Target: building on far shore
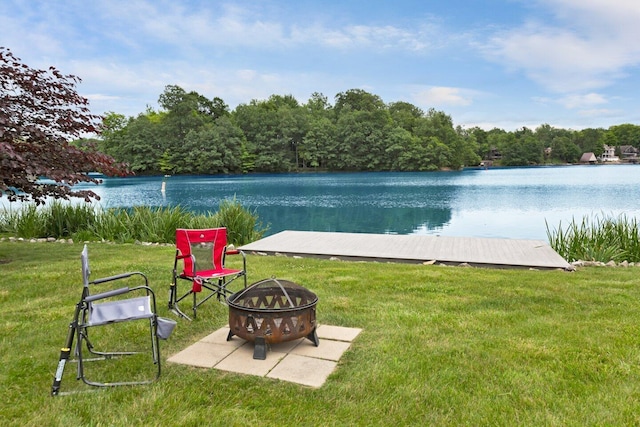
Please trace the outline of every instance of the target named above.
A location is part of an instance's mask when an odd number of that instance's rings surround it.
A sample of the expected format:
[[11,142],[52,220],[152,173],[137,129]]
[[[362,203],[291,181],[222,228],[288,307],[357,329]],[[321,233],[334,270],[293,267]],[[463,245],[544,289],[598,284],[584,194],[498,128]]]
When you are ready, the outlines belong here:
[[620,148],[620,152],[622,159],[622,161],[632,163],[637,163],[639,155],[640,150],[635,147],[631,145],[621,145]]
[[605,144],[604,146],[604,150],[600,158],[601,162],[618,162],[620,161],[619,157],[615,155],[615,146],[610,146]]
[[587,152],[582,155],[580,159],[580,163],[592,164],[596,164],[597,163],[597,159],[594,153],[592,152]]

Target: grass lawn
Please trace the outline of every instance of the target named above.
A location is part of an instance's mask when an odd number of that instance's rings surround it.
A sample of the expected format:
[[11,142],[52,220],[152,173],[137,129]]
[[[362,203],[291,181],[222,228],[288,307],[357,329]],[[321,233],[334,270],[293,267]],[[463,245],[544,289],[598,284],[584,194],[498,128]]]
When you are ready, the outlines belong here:
[[[163,363],[161,379],[153,385],[96,389],[75,380],[75,365],[68,364],[61,390],[88,390],[92,392],[53,397],[49,394],[60,351],[81,289],[80,260],[81,244],[0,242],[0,386],[6,396],[0,401],[0,425],[32,426],[125,425],[292,425],[502,425],[640,425],[640,268],[583,268],[575,272],[480,269],[384,263],[361,263],[248,255],[249,283],[273,276],[302,284],[319,295],[318,322],[363,329],[325,384],[319,390],[271,379]],[[136,269],[147,274],[157,295],[160,316],[176,318],[166,310],[174,251],[173,247],[96,244],[88,245],[94,279]],[[213,301],[202,306],[195,321],[180,320],[170,340],[161,342],[163,360],[228,323],[226,307]]]

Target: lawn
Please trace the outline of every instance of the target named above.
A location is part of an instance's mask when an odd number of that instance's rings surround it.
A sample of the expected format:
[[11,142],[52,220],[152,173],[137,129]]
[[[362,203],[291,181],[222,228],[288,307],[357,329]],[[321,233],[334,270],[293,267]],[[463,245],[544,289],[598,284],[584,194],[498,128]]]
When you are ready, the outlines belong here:
[[[228,314],[225,306],[213,301],[202,306],[195,321],[180,320],[172,338],[162,342],[162,377],[153,385],[96,389],[75,380],[75,365],[68,365],[61,389],[91,391],[52,398],[49,394],[60,351],[81,289],[80,260],[81,244],[0,242],[0,358],[0,387],[6,393],[0,404],[0,424],[21,426],[134,425],[276,425],[281,426],[326,425],[639,425],[640,421],[640,268],[588,267],[574,272],[483,269],[383,263],[363,263],[248,255],[249,283],[272,276],[300,283],[318,294],[318,322],[363,329],[325,384],[319,390],[270,379],[166,363],[165,359],[226,324]],[[157,295],[160,315],[175,318],[166,307],[174,253],[172,246],[116,245],[95,243],[88,245],[94,278],[135,270],[146,272]]]

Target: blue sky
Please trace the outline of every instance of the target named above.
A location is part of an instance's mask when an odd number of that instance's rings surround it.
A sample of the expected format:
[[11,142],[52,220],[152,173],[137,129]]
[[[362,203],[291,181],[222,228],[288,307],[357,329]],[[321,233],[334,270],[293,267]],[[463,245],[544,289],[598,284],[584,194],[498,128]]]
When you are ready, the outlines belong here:
[[640,0],[397,0],[393,1],[357,0],[170,1],[160,0],[3,0],[0,6],[0,43],[34,68],[56,67],[62,72],[83,78],[77,92],[88,98],[94,114],[112,111],[130,116],[158,107],[157,100],[166,85],[174,84],[211,98],[220,97],[231,107],[275,94],[294,96],[303,104],[314,91],[325,94],[333,104],[335,94],[357,87],[380,96],[384,102],[407,101],[426,111],[432,107],[451,115],[455,125],[512,130],[544,124],[574,129],[640,122]]

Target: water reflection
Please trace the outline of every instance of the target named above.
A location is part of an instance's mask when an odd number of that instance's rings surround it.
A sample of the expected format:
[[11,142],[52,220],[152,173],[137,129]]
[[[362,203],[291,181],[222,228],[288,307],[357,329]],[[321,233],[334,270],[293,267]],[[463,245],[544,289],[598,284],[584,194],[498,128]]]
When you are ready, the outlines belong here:
[[441,230],[451,219],[451,209],[423,208],[386,208],[372,209],[368,206],[360,206],[355,205],[338,208],[326,207],[268,206],[262,206],[257,209],[259,216],[264,223],[270,225],[270,234],[288,229],[316,231],[350,232],[404,234],[413,234],[419,226],[432,231]]

